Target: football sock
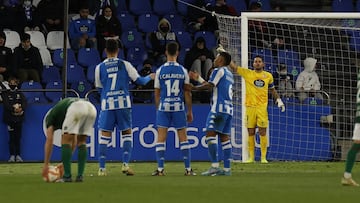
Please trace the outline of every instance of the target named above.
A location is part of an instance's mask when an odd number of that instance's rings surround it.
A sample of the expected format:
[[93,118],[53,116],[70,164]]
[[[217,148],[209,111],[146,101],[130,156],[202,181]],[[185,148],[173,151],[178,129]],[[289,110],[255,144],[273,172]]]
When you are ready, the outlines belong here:
[[78,147],[78,176],[83,176],[84,171],[87,158],[87,151],[86,144],[83,144]]
[[350,173],[351,173],[353,167],[355,163],[357,153],[359,152],[360,148],[360,144],[356,144],[354,143],[350,149],[347,155],[346,163],[345,168],[345,172]]
[[206,137],[206,142],[208,146],[208,150],[211,163],[218,163],[218,146],[217,142],[216,137]]
[[156,146],[156,155],[158,166],[158,168],[163,169],[164,167],[165,158],[164,155],[165,157],[166,144],[164,143],[157,143]]
[[265,136],[260,136],[260,140],[261,154],[261,159],[266,159],[267,151],[267,137]]
[[249,158],[250,160],[254,160],[255,142],[255,138],[254,140],[255,136],[253,135],[249,135],[248,140],[248,146]]
[[223,154],[224,162],[224,168],[229,168],[227,169],[231,168],[231,157],[232,149],[231,142],[232,141],[229,140],[225,141],[221,143],[222,145]]
[[62,151],[62,160],[64,168],[64,173],[63,177],[69,178],[70,176],[71,178],[71,165],[72,149],[70,145],[71,144],[62,144],[61,153]]
[[133,145],[133,143],[132,134],[125,134],[127,135],[122,135],[123,141],[123,163],[127,163],[126,164],[130,162],[131,156]]
[[191,156],[189,142],[187,141],[183,141],[185,142],[180,142],[180,149],[183,157],[184,163],[186,169],[190,169],[192,167],[190,166],[191,160]]
[[99,168],[105,168],[106,160],[107,150],[107,146],[111,139],[111,137],[109,137],[101,135],[100,137],[99,146]]

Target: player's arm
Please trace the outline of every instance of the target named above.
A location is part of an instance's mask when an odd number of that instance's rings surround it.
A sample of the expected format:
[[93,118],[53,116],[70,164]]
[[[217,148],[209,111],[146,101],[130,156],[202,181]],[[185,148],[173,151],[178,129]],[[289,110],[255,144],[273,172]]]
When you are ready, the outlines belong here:
[[185,84],[184,89],[185,104],[187,109],[187,122],[191,122],[193,121],[192,104],[192,95],[191,90],[192,88],[190,84]]
[[196,72],[190,71],[189,74],[190,79],[194,80],[200,83],[200,85],[196,86],[192,86],[192,90],[196,90],[200,91],[205,90],[213,90],[211,89],[215,86],[213,84],[206,81]]
[[159,88],[155,88],[154,91],[154,100],[156,109],[157,111],[160,103],[160,89]]
[[46,128],[46,140],[44,148],[44,164],[42,174],[44,176],[46,176],[49,164],[50,164],[50,158],[52,154],[53,145],[54,135],[54,129],[52,125],[51,125]]
[[275,91],[275,87],[273,87],[269,89],[271,91],[272,95],[276,102],[276,104],[277,104],[280,109],[281,107],[281,112],[284,112],[285,110],[285,106],[276,90]]
[[127,62],[124,62],[125,66],[126,69],[132,81],[133,81],[138,85],[146,85],[149,81],[154,80],[156,74],[152,73],[146,76],[142,77],[140,76],[135,68],[135,67],[132,66],[131,63]]

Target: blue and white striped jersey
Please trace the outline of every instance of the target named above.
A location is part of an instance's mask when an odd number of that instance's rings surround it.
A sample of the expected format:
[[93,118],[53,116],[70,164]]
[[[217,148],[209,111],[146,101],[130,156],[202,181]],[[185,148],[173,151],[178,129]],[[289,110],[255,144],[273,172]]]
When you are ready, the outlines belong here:
[[207,82],[214,84],[211,102],[211,112],[215,112],[224,113],[231,115],[233,115],[233,101],[232,103],[233,92],[232,88],[234,81],[233,74],[225,67],[221,67],[219,68],[215,68],[211,75],[209,81]]
[[167,62],[159,67],[156,73],[154,85],[154,88],[160,88],[160,101],[158,109],[160,111],[172,112],[177,111],[185,111],[184,98],[184,85],[189,83],[190,81],[187,70],[183,66],[176,62]]
[[138,73],[134,67],[127,61],[122,60],[117,58],[107,58],[95,68],[95,86],[101,90],[101,110],[111,110],[118,109],[131,108],[131,101],[128,88],[130,80],[135,81],[140,77]]

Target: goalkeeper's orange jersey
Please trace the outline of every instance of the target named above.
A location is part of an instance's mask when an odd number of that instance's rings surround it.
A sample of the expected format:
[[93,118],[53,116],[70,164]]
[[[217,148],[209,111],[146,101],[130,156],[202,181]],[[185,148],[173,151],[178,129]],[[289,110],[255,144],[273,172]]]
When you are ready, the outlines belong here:
[[272,74],[266,71],[258,72],[249,69],[243,68],[239,66],[237,70],[237,73],[244,78],[246,85],[246,98],[245,102],[246,106],[251,107],[259,107],[263,106],[267,107],[268,103],[268,89],[270,88],[274,88],[274,83],[273,85],[274,80]]

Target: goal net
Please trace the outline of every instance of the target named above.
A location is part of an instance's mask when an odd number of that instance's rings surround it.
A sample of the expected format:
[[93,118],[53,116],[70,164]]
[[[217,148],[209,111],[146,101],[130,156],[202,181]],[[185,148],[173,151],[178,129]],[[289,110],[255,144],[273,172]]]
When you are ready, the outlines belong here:
[[[287,110],[282,113],[269,95],[269,103],[268,107],[269,119],[268,137],[269,143],[267,158],[272,161],[324,161],[345,159],[351,140],[356,107],[358,56],[360,49],[360,36],[359,15],[355,13],[266,13],[244,12],[241,17],[233,17],[216,14],[219,27],[219,41],[241,66],[251,68],[253,58],[257,55],[262,56],[266,64],[265,69],[273,74],[277,90],[280,94]],[[245,108],[243,98],[245,98],[245,91],[241,77],[236,77],[234,92],[235,111],[234,116],[235,136],[233,152],[234,160],[247,160],[247,132],[245,120]],[[299,86],[306,86],[304,91],[297,90],[296,84],[300,74],[304,69],[304,60],[311,57],[316,60],[316,71],[321,85],[320,90],[312,90],[314,86],[309,87],[299,82]],[[255,159],[260,160],[260,142],[257,134]],[[314,79],[306,76],[305,81]]]

